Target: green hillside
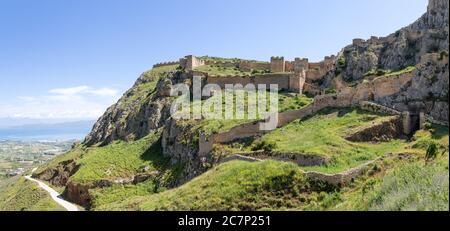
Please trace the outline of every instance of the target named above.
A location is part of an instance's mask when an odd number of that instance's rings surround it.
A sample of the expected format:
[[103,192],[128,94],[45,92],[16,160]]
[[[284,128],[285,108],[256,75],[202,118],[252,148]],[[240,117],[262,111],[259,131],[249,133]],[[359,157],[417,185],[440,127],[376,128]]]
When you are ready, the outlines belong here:
[[49,193],[38,187],[36,183],[29,181],[22,177],[17,177],[11,178],[0,183],[0,211],[65,211],[65,209],[52,200]]

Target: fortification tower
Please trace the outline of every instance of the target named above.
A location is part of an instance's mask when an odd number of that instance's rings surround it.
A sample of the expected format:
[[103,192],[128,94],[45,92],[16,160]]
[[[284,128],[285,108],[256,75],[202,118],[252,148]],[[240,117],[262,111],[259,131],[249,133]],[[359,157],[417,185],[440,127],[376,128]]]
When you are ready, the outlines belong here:
[[294,63],[294,71],[296,74],[300,74],[304,72],[302,71],[308,71],[309,67],[309,60],[306,58],[300,59],[302,58],[295,58]]
[[179,62],[181,67],[188,71],[190,71],[196,68],[197,67],[205,65],[205,64],[204,60],[202,60],[192,55],[189,55],[179,60],[181,61]]
[[271,57],[270,67],[270,71],[274,73],[285,72],[286,66],[285,62],[284,57]]

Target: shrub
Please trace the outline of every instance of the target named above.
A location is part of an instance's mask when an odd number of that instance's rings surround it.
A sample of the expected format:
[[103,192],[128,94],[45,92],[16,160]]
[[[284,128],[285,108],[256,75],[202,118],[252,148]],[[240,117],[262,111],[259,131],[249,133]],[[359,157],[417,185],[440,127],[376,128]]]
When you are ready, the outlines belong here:
[[444,51],[440,52],[439,62],[440,61],[444,59],[444,57],[448,57],[449,56],[447,52],[445,51]]
[[425,122],[424,125],[424,129],[429,131],[433,129],[433,127],[431,123],[429,122]]
[[272,150],[276,149],[277,146],[276,143],[266,141],[262,140],[264,141],[256,141],[252,146],[252,151],[256,151],[263,150],[267,152],[271,152]]
[[438,154],[438,148],[437,144],[433,142],[433,143],[430,144],[427,149],[426,154],[426,161],[431,160],[436,158]]
[[341,56],[338,61],[338,66],[341,68],[346,68],[347,65],[346,60],[344,56]]

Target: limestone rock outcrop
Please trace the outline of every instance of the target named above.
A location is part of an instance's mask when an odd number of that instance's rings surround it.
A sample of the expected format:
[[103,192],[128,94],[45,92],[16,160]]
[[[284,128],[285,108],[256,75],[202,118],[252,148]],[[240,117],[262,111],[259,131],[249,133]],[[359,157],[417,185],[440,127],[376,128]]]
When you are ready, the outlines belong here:
[[377,102],[401,110],[417,110],[424,111],[435,119],[448,122],[448,94],[449,82],[448,63],[449,41],[449,2],[445,0],[430,0],[427,12],[414,23],[386,37],[381,38],[373,37],[367,40],[355,39],[352,45],[345,47],[339,54],[334,69],[324,77],[323,88],[333,88],[336,83],[335,79],[341,79],[348,83],[360,83],[371,73],[400,70],[410,66],[416,67],[410,86],[405,88],[401,93],[381,99]]
[[[115,140],[136,140],[147,135],[152,131],[162,127],[167,119],[170,117],[170,107],[173,100],[166,96],[170,96],[170,84],[175,84],[187,77],[179,72],[163,73],[159,81],[144,74],[139,78],[131,89],[127,91],[119,101],[108,109],[98,120],[90,133],[85,139],[83,143],[88,146],[97,144],[105,145]],[[157,81],[155,89],[150,88],[145,85],[152,81]]]

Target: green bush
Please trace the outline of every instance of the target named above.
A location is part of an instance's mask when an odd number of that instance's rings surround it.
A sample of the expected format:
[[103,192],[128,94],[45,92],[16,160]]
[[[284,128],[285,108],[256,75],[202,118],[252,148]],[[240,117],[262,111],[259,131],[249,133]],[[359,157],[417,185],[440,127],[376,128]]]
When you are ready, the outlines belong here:
[[427,160],[431,160],[436,158],[438,154],[438,147],[436,143],[432,142],[428,147],[426,153],[426,158]]
[[277,148],[277,147],[276,143],[272,142],[269,142],[264,140],[260,141],[262,140],[258,141],[256,141],[252,146],[252,151],[258,151],[263,150],[267,152],[270,152]]

